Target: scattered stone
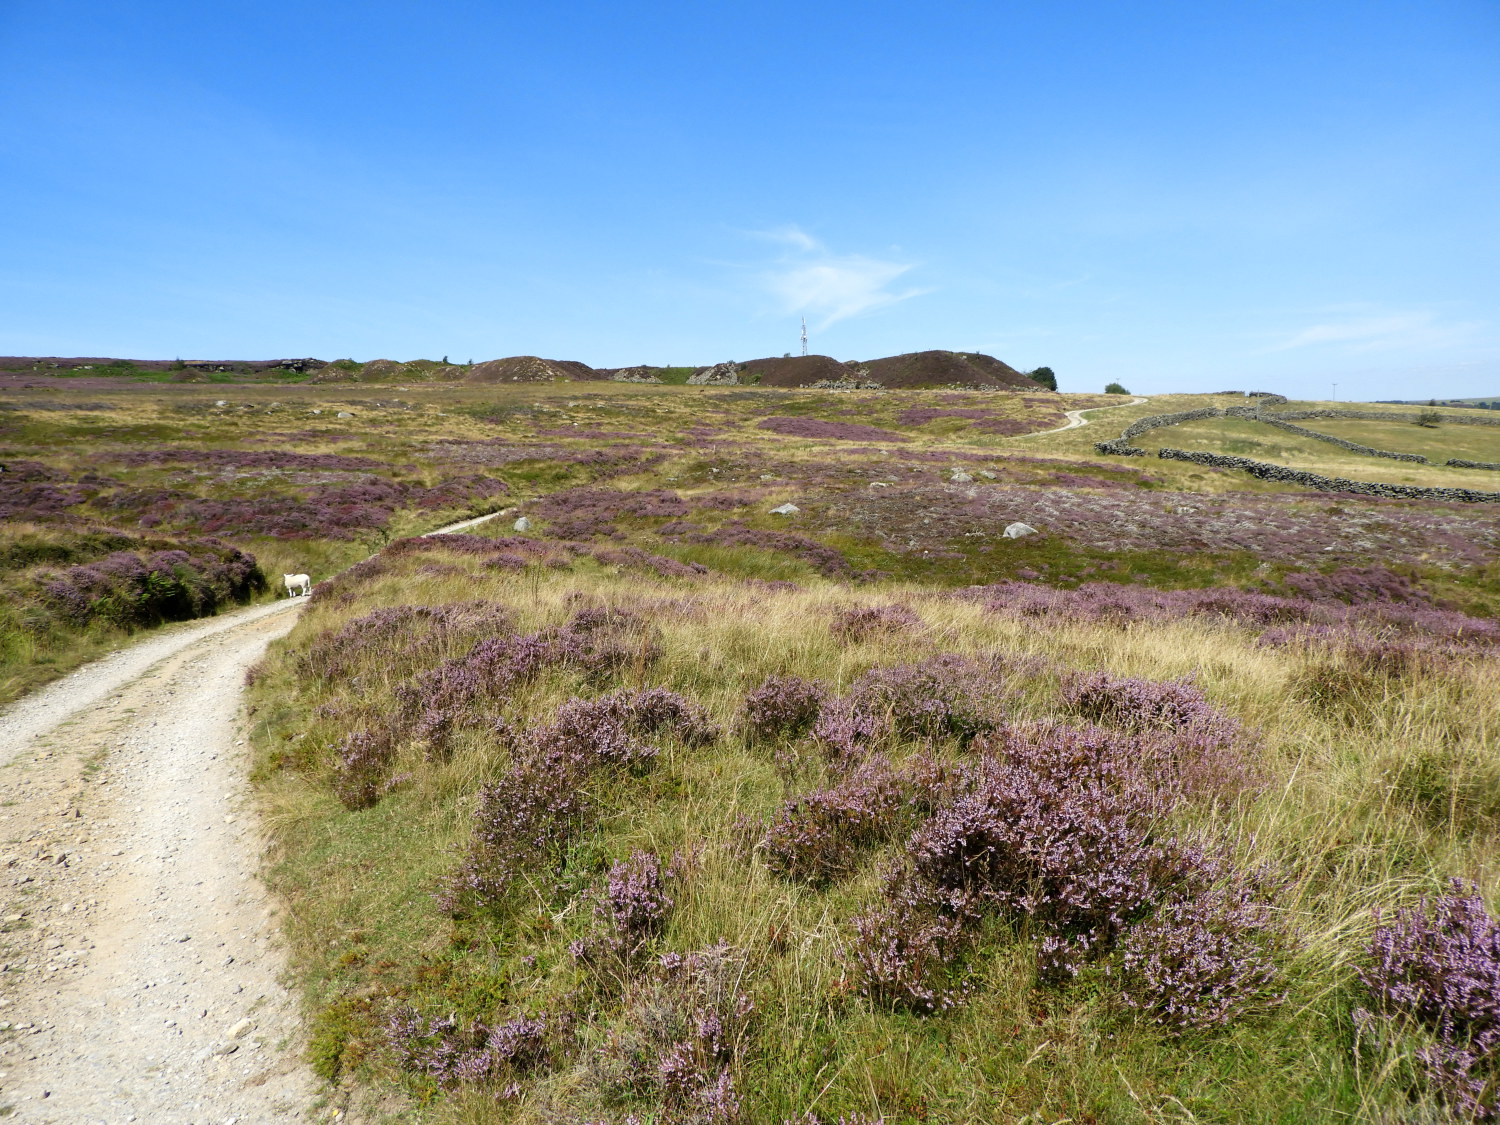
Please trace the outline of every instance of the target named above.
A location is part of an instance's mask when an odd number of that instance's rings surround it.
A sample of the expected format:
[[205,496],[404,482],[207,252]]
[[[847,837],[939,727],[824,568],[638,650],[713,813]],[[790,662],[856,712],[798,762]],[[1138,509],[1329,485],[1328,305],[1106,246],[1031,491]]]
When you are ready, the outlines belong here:
[[217,407],[224,407],[228,404],[226,400],[216,400],[215,405]]
[[520,532],[524,532],[530,529],[531,524],[528,517],[522,516],[515,521],[513,525],[514,530]]
[[980,469],[978,475],[991,480],[997,479],[997,474],[990,470]]
[[968,483],[972,482],[973,478],[969,473],[961,469],[954,469],[950,476],[950,481],[954,483]]
[[341,419],[352,418],[353,414],[345,411],[341,411],[337,413],[337,417]]
[[771,514],[788,515],[795,514],[801,510],[795,504],[787,503],[770,510]]
[[241,1039],[253,1029],[254,1025],[253,1021],[248,1018],[242,1018],[230,1027],[227,1032],[227,1036],[231,1039]]
[[1010,523],[1004,530],[1004,537],[1011,539],[1016,539],[1031,535],[1038,534],[1037,529],[1023,522],[1018,522]]

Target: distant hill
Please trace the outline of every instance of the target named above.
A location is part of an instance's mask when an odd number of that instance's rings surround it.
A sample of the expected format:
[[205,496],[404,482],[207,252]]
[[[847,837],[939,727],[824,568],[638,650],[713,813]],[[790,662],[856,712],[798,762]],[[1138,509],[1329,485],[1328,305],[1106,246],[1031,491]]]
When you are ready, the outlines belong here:
[[1425,406],[1432,405],[1447,407],[1500,410],[1500,395],[1453,399],[1386,400],[1377,400],[1378,404]]
[[[211,376],[239,376],[239,381],[255,381],[257,376],[308,375],[313,383],[408,382],[462,382],[487,384],[573,381],[684,382],[693,369],[636,367],[596,369],[578,361],[522,355],[464,364],[419,359],[405,362],[379,358],[362,363],[351,359],[328,361],[310,358],[261,360],[137,360],[91,357],[0,357],[0,372],[61,375],[163,377],[184,381],[202,381]],[[985,354],[932,350],[862,361],[840,361],[825,355],[768,357],[714,368],[731,376],[737,370],[739,381],[770,387],[808,387],[819,383],[874,384],[891,389],[962,387],[1039,391],[1045,388],[1004,362]]]

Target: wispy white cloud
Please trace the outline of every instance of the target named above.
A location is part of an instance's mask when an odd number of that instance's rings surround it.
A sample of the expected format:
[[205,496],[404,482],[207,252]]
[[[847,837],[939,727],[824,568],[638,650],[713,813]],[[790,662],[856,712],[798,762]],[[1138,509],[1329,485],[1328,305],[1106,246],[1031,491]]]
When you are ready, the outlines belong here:
[[793,225],[755,232],[755,236],[781,245],[784,249],[781,257],[760,272],[760,281],[787,311],[821,318],[819,328],[929,292],[923,288],[893,289],[892,284],[915,267],[911,264],[855,254],[835,254],[825,244]]
[[1392,351],[1413,348],[1431,348],[1455,344],[1468,337],[1478,325],[1467,323],[1444,323],[1428,310],[1377,315],[1357,315],[1331,319],[1305,327],[1267,350],[1273,352],[1324,346],[1335,346],[1347,351],[1362,352]]

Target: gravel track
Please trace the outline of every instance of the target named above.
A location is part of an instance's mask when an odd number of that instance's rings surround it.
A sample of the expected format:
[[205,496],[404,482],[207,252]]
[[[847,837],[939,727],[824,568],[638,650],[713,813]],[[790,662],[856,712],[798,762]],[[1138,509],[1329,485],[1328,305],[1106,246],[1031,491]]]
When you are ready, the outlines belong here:
[[[305,599],[284,599],[161,631],[41,688],[0,715],[0,1117],[57,1125],[134,1122],[162,1125],[245,1125],[336,1120],[340,1110],[319,1105],[320,1085],[304,1064],[298,1002],[280,980],[287,966],[279,941],[278,906],[257,878],[266,846],[248,798],[249,753],[242,711],[243,676],[271,641],[291,631]],[[480,518],[439,530],[444,534],[483,522]]]
[[1108,406],[1089,408],[1085,410],[1072,410],[1063,412],[1069,420],[1064,426],[1017,436],[1019,438],[1027,438],[1062,432],[1078,428],[1088,424],[1085,414],[1100,410],[1115,409],[1147,403],[1150,399],[1142,397],[1135,397],[1129,402]]

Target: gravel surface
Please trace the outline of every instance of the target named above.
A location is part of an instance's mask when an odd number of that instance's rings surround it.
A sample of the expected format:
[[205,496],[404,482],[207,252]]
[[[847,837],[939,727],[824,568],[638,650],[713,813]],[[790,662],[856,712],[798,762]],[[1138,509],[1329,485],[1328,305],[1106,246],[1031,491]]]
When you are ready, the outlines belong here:
[[263,849],[246,796],[247,749],[241,728],[240,699],[245,668],[294,624],[300,599],[263,605],[153,638],[51,684],[0,717],[0,919],[0,1104],[17,1120],[31,1122],[269,1123],[315,1120],[316,1082],[302,1063],[296,1001],[277,979],[285,965],[276,940],[276,908],[256,877]]

